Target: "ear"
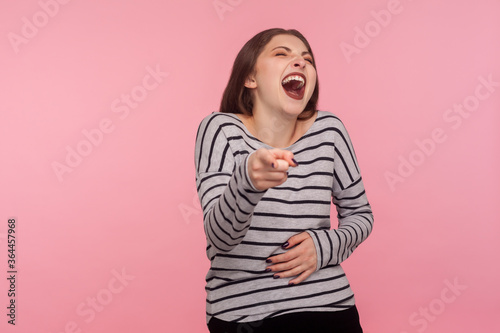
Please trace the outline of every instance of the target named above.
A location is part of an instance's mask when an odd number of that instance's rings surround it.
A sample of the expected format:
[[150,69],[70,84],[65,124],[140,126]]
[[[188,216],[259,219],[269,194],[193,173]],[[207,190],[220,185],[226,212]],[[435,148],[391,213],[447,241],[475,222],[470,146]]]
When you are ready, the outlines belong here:
[[257,86],[256,80],[255,79],[254,74],[250,74],[245,81],[245,87],[252,89],[256,88]]

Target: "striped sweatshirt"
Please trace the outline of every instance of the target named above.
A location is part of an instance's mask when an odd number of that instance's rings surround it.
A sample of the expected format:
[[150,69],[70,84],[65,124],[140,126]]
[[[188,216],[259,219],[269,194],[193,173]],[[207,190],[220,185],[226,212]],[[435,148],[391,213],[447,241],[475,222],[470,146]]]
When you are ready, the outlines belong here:
[[[344,272],[340,265],[371,232],[373,224],[372,211],[367,199],[355,153],[349,136],[341,120],[330,112],[318,111],[316,120],[302,137],[286,149],[294,153],[298,166],[289,169],[288,179],[282,184],[264,191],[256,190],[248,175],[247,164],[249,155],[261,147],[272,148],[251,135],[238,117],[234,114],[215,112],[203,119],[198,129],[195,147],[196,186],[203,211],[204,228],[207,242],[206,253],[212,264],[206,276],[206,307],[207,323],[213,317],[232,322],[248,322],[299,311],[338,311],[354,305],[354,296]],[[289,286],[290,278],[273,279],[273,272],[265,272],[266,258],[286,252],[281,246],[292,236],[307,231],[314,242],[317,256],[317,270],[300,284]],[[330,209],[332,201],[337,209],[338,228],[331,228]]]

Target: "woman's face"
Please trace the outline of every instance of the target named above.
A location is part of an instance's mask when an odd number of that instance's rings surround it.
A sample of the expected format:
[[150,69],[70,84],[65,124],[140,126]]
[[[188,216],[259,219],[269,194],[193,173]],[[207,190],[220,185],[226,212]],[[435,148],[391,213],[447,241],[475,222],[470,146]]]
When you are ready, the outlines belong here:
[[253,90],[253,102],[254,106],[253,113],[260,112],[280,112],[296,117],[303,111],[312,95],[316,85],[316,71],[312,64],[313,58],[302,41],[298,38],[292,35],[277,35],[271,39],[257,59],[254,72],[246,81],[245,86]]

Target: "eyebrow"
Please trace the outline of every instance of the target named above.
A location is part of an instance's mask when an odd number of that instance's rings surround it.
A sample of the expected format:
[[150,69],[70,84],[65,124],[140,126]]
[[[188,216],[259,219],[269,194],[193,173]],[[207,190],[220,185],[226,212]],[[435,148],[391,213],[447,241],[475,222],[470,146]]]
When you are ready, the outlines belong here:
[[[279,48],[283,48],[284,49],[288,52],[291,52],[291,49],[285,46],[278,46],[271,50],[272,51],[273,51]],[[310,52],[306,51],[305,51],[300,54],[302,55],[310,55],[312,56]]]

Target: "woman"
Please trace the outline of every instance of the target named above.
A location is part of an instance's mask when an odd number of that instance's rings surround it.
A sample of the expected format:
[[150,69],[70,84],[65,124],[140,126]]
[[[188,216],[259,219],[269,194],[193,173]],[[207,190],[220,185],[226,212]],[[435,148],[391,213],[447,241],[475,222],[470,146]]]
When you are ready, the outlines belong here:
[[[209,115],[201,123],[196,137],[195,158],[197,188],[204,215],[204,225],[207,241],[207,255],[212,264],[207,276],[207,323],[211,332],[362,332],[352,290],[340,265],[372,231],[373,217],[365,192],[355,154],[347,132],[340,119],[329,112],[317,111],[318,85],[314,57],[308,41],[297,30],[269,29],[258,34],[246,43],[237,56],[221,103],[220,112]],[[339,229],[330,229],[330,206],[332,201],[337,206]]]

